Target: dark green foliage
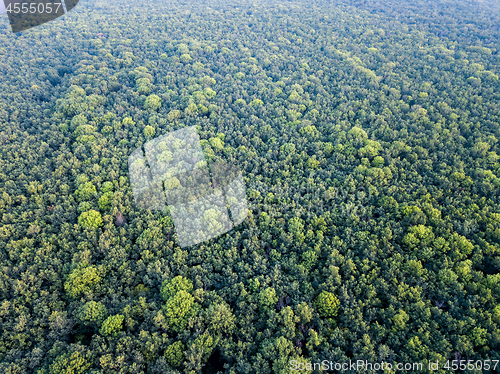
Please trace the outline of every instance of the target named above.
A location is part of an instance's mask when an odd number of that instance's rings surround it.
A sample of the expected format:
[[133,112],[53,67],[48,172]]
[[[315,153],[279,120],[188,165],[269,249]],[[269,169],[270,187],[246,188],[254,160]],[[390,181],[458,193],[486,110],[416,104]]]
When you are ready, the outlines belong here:
[[[344,363],[352,358],[374,362],[423,362],[498,359],[500,350],[500,64],[499,1],[369,1],[337,0],[241,2],[123,2],[80,4],[78,13],[15,36],[0,26],[0,373],[188,373],[290,373],[290,360],[306,364],[325,359]],[[135,203],[128,172],[128,156],[151,139],[188,126],[197,126],[204,152],[209,161],[238,164],[246,184],[249,217],[229,233],[189,248],[180,248],[170,213],[140,209]]]

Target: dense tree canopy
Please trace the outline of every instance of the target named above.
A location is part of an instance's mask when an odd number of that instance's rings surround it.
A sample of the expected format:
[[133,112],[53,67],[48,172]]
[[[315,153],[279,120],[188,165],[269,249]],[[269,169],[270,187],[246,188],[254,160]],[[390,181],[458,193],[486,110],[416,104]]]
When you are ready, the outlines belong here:
[[[289,373],[291,361],[306,363],[355,359],[376,362],[415,362],[498,359],[500,352],[500,69],[500,8],[497,1],[396,1],[204,1],[104,2],[89,0],[57,20],[18,34],[10,33],[6,16],[0,22],[0,373],[253,373]],[[169,212],[141,210],[135,203],[128,172],[128,155],[151,139],[188,126],[196,126],[206,159],[212,163],[228,161],[243,170],[250,215],[229,233],[192,247],[180,248]]]

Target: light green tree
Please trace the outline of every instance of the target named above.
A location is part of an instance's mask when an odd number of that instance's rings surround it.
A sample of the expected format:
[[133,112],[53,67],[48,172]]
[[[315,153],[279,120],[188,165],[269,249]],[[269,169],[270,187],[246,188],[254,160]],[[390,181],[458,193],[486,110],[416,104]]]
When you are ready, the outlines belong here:
[[81,184],[78,188],[75,193],[79,201],[88,200],[92,198],[96,195],[97,191],[95,186],[90,182],[86,182],[86,183]]
[[186,63],[192,61],[192,60],[191,56],[187,53],[185,53],[180,56],[180,61],[184,63]]
[[371,163],[371,166],[376,167],[382,167],[384,164],[384,159],[380,156],[375,156]]
[[188,279],[181,276],[177,276],[169,280],[165,280],[162,284],[160,288],[160,293],[163,299],[167,300],[173,297],[180,291],[184,291],[188,293],[192,291],[193,287],[193,283]]
[[224,143],[220,138],[216,137],[209,139],[210,145],[214,148],[218,149],[219,150],[223,150],[224,148]]
[[392,320],[393,324],[393,328],[397,330],[401,330],[405,328],[406,324],[409,320],[409,317],[407,313],[403,310],[399,310],[399,312],[393,316]]
[[111,202],[113,198],[114,195],[113,192],[108,191],[110,192],[105,192],[99,199],[98,204],[101,211],[108,211],[111,207]]
[[94,324],[100,326],[106,317],[107,315],[107,310],[105,306],[100,302],[93,301],[89,301],[80,307],[76,315],[77,319],[81,321],[84,325],[90,325]]
[[96,267],[92,265],[84,267],[79,267],[73,270],[70,274],[64,286],[66,293],[71,297],[75,298],[83,294],[91,291],[95,289],[96,287],[102,280],[100,273]]
[[105,181],[101,186],[100,191],[102,193],[104,193],[113,191],[114,187],[113,183],[109,181]]
[[302,323],[309,323],[312,319],[313,314],[313,310],[307,303],[303,302],[298,305],[297,305],[295,313],[300,319]]
[[333,318],[338,315],[340,303],[338,299],[334,294],[327,291],[322,291],[317,297],[315,301],[315,305],[318,312],[321,317],[328,318]]
[[181,111],[176,109],[170,111],[167,116],[168,121],[173,121],[181,117]]
[[304,230],[304,224],[303,220],[298,217],[293,217],[295,218],[290,219],[288,225],[290,233],[291,233],[298,244],[302,244],[303,243],[305,239]]
[[163,309],[168,324],[170,328],[174,331],[178,332],[182,331],[186,328],[188,319],[193,316],[197,311],[197,306],[195,302],[194,297],[184,290],[179,290],[174,296],[169,298],[166,303]]
[[81,352],[77,351],[76,352],[63,354],[63,355],[55,359],[55,361],[50,365],[49,370],[49,374],[82,374],[87,373],[91,366],[91,364]]
[[148,125],[144,128],[143,133],[146,138],[151,138],[155,135],[156,131],[155,128],[149,125]]
[[278,301],[278,297],[277,297],[275,289],[271,287],[268,287],[260,291],[259,296],[259,304],[262,308],[267,309],[274,307]]
[[123,125],[127,126],[131,126],[135,125],[135,121],[130,117],[125,117],[122,122]]
[[144,106],[145,109],[151,109],[154,111],[158,110],[161,106],[161,101],[160,97],[154,94],[148,96],[145,101]]
[[206,319],[209,330],[213,332],[215,335],[219,334],[223,332],[227,333],[231,333],[235,326],[235,318],[229,306],[225,303],[219,303],[217,304],[211,304],[205,312]]
[[78,221],[79,225],[83,227],[84,228],[97,228],[103,225],[103,221],[100,213],[94,210],[91,210],[84,212],[79,216]]
[[117,315],[109,316],[103,323],[99,332],[103,335],[116,335],[122,328],[123,323],[124,319],[124,315]]
[[176,341],[176,342],[168,346],[164,353],[164,356],[171,367],[175,368],[180,367],[184,359],[186,347],[185,346],[181,341]]

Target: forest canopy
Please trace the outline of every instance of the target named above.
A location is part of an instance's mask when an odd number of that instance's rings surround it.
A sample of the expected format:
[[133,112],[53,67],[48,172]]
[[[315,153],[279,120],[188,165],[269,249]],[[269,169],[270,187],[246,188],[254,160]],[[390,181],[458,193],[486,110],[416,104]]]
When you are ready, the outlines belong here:
[[[73,373],[290,373],[290,362],[348,361],[445,363],[449,360],[494,360],[500,356],[500,81],[500,4],[495,1],[320,1],[203,1],[105,2],[89,0],[59,19],[18,34],[11,34],[5,14],[0,19],[0,373]],[[187,248],[180,247],[169,211],[144,211],[135,204],[126,161],[132,152],[153,138],[190,126],[196,126],[207,161],[236,164],[243,173],[250,210],[246,221],[226,234]]]

